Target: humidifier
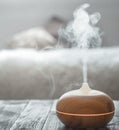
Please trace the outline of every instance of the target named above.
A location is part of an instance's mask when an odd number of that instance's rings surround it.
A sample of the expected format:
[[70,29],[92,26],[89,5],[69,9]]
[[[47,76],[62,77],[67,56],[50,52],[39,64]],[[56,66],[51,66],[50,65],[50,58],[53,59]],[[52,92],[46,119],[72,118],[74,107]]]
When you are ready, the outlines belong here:
[[100,29],[96,26],[101,17],[100,13],[95,13],[90,15],[86,10],[89,6],[87,3],[83,5],[73,13],[74,18],[66,27],[63,31],[64,36],[67,40],[69,44],[69,40],[71,44],[70,46],[72,47],[76,47],[80,49],[85,49],[82,51],[86,52],[82,55],[83,71],[83,83],[80,89],[70,91],[61,96],[57,103],[56,108],[56,112],[58,117],[65,125],[74,128],[72,127],[87,128],[96,128],[105,126],[112,118],[114,114],[114,105],[112,99],[106,94],[100,91],[91,89],[88,84],[87,81],[87,61],[92,59],[88,57],[88,49],[97,48],[101,46],[101,33]]
[[56,108],[56,112],[58,117],[61,121],[63,123],[67,126],[69,127],[76,128],[74,127],[83,128],[93,128],[102,127],[106,125],[112,118],[114,114],[114,105],[112,99],[106,94],[100,91],[94,90],[89,87],[88,83],[83,83],[81,88],[77,90],[73,90],[66,93],[60,97],[57,103]]

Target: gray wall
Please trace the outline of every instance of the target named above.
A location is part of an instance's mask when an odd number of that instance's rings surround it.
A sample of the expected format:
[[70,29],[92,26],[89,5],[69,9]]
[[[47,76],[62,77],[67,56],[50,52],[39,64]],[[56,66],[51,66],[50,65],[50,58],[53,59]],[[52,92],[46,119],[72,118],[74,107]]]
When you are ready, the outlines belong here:
[[91,4],[91,7],[89,11],[92,12],[98,11],[102,14],[102,18],[100,22],[100,26],[104,32],[105,34],[103,40],[103,46],[112,46],[119,45],[119,19],[119,0],[0,0],[0,47],[4,47],[4,42],[16,33],[26,29],[28,29],[35,26],[39,26],[45,24],[48,19],[53,16],[56,15],[68,20],[72,18],[72,16],[73,10],[79,6],[83,3],[87,2]]

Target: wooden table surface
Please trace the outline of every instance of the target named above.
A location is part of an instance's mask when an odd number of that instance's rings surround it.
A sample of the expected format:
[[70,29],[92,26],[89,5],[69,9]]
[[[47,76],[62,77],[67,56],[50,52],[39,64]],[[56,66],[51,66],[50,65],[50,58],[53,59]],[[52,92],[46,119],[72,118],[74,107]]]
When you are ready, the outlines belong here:
[[[68,128],[63,125],[58,119],[56,115],[55,108],[57,100],[5,100],[7,101],[1,100],[0,103],[0,130],[73,130],[72,128]],[[106,126],[107,127],[92,129],[94,128],[82,129],[74,129],[77,130],[119,130],[119,101],[114,101],[116,109],[115,115],[111,122]]]

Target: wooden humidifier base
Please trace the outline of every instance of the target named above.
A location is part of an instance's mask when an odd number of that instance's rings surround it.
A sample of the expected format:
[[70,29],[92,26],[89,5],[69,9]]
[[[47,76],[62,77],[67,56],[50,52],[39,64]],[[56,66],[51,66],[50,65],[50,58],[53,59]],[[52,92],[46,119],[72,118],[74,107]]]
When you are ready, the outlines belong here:
[[114,105],[112,99],[106,94],[100,91],[90,89],[88,86],[88,84],[83,84],[83,86],[78,90],[74,90],[66,93],[58,100],[56,108],[56,112],[59,119],[67,126],[71,127],[88,128],[96,128],[104,126],[113,118],[114,112]]

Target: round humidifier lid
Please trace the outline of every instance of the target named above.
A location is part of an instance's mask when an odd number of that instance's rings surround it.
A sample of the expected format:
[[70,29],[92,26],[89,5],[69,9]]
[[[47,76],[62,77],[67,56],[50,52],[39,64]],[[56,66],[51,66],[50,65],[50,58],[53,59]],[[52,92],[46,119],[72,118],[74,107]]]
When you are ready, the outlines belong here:
[[106,94],[100,91],[94,90],[89,87],[87,83],[83,83],[82,87],[81,88],[77,90],[73,90],[68,92],[61,96],[58,102],[56,107],[57,111],[64,112],[64,113],[81,114],[97,114],[108,113],[114,111],[114,105],[112,99]]

